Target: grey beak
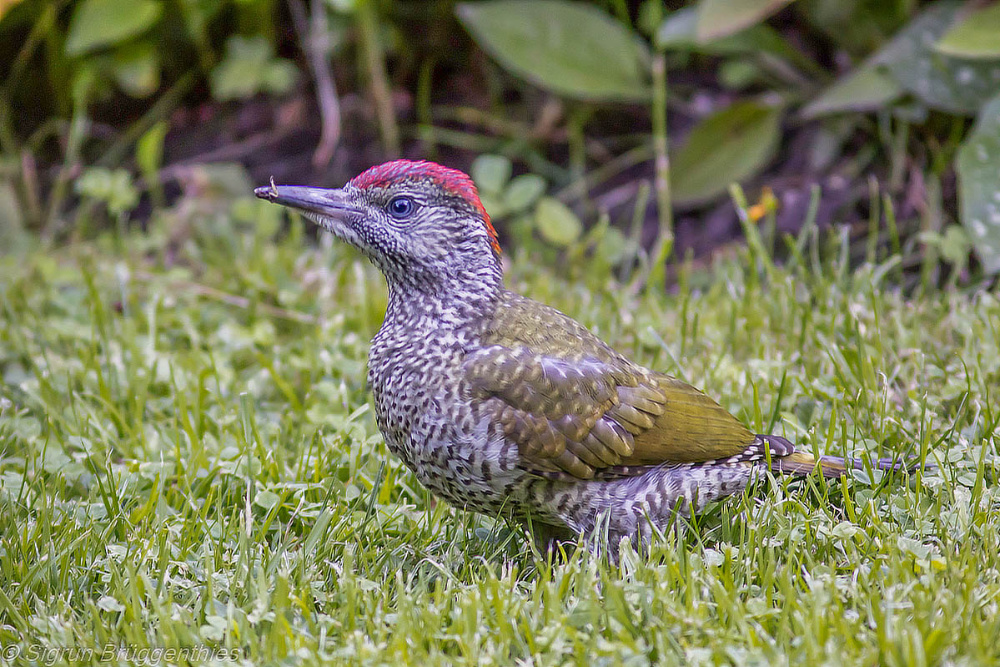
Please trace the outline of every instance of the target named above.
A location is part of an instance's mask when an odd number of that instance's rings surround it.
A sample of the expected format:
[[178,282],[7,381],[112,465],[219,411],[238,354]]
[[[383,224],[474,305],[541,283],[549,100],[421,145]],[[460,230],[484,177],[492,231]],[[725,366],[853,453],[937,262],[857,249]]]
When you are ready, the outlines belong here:
[[313,213],[336,218],[346,213],[357,213],[358,209],[349,203],[343,191],[338,189],[326,189],[296,186],[275,186],[272,182],[270,186],[259,187],[254,190],[254,194],[259,198],[308,213]]

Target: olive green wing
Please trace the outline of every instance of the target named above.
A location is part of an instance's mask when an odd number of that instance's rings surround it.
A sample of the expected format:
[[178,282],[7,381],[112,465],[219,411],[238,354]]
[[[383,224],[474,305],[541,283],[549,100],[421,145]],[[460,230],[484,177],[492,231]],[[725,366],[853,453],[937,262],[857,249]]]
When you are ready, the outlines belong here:
[[479,350],[468,358],[465,369],[473,400],[480,401],[509,439],[517,443],[523,468],[548,477],[590,479],[603,473],[627,474],[630,466],[636,469],[651,465],[724,459],[742,454],[755,438],[742,424],[709,397],[689,385],[667,376],[652,374],[631,365],[588,358],[570,360],[539,353],[524,346],[510,347],[495,345]]
[[756,437],[741,423],[709,397],[692,386],[668,376],[652,373],[630,362],[574,320],[552,308],[507,291],[484,327],[480,348],[468,357],[464,368],[473,400],[480,401],[509,439],[517,443],[524,468],[545,476],[589,479],[601,474],[632,474],[652,465],[716,460],[749,455]]

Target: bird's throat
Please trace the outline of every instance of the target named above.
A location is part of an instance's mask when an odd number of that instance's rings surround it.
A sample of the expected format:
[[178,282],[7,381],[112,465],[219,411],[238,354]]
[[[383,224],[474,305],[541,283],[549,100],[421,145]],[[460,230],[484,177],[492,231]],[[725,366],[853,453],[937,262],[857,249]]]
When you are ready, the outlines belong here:
[[487,269],[470,274],[450,276],[438,279],[433,283],[416,283],[404,280],[395,280],[387,273],[388,301],[383,328],[402,328],[412,333],[423,332],[432,335],[449,330],[478,329],[480,324],[491,316],[504,289],[501,271]]

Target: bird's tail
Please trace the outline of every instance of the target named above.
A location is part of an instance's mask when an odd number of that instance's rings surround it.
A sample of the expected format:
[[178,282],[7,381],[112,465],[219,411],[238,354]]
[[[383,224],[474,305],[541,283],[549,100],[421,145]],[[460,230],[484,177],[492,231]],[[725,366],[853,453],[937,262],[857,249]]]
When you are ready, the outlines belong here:
[[[788,455],[772,457],[771,470],[778,473],[804,476],[810,474],[818,468],[824,477],[834,479],[846,474],[849,469],[865,469],[866,465],[862,460],[823,455],[817,458],[808,453],[800,451],[794,451]],[[888,458],[882,458],[874,462],[874,467],[881,470],[897,472],[904,471],[909,473],[921,468],[921,462],[913,459],[903,460]],[[923,467],[928,470],[937,467],[932,464],[926,463]],[[763,436],[773,441],[776,436]]]

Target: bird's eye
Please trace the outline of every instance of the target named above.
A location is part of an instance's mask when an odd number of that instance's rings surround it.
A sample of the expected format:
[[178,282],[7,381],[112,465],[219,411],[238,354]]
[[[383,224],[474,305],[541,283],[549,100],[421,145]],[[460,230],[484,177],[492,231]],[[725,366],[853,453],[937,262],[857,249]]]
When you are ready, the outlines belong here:
[[412,198],[405,196],[397,196],[388,202],[387,210],[392,217],[398,220],[406,219],[414,213],[417,207],[416,203]]

